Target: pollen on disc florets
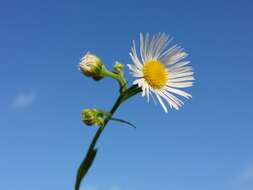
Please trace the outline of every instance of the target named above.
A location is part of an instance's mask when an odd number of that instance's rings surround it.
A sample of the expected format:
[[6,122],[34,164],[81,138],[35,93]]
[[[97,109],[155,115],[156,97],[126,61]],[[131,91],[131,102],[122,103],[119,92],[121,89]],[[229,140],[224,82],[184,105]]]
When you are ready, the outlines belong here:
[[166,84],[168,80],[168,71],[164,64],[157,60],[149,60],[145,62],[143,66],[143,70],[144,78],[151,87],[155,89],[159,89],[163,88]]

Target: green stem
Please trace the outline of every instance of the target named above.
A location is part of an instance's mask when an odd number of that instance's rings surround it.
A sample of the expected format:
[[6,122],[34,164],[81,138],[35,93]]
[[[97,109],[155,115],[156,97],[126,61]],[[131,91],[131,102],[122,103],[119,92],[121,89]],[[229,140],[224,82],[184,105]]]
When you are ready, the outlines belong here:
[[[88,152],[89,152],[94,149],[95,146],[98,139],[105,128],[109,120],[107,119],[104,124],[104,126],[100,127],[99,128],[96,133],[89,147]],[[117,109],[120,106],[121,102],[121,97],[120,95],[112,108],[110,112],[111,115],[113,115],[113,114]]]
[[[96,155],[97,149],[95,149],[95,147],[96,143],[106,126],[109,121],[109,119],[106,119],[104,125],[101,127],[99,127],[95,135],[94,136],[92,141],[86,154],[86,155],[79,168],[78,171],[76,179],[75,190],[79,190],[79,189],[81,182],[87,173]],[[138,86],[134,85],[128,89],[120,94],[120,95],[113,106],[110,111],[111,116],[112,116],[121,104],[129,98],[140,92],[141,90]]]
[[123,92],[127,90],[128,89],[127,86],[127,82],[124,77],[123,74],[118,74],[110,71],[105,68],[104,68],[102,72],[103,76],[105,76],[113,78],[117,80],[120,86],[120,92]]
[[[140,92],[140,91],[139,87],[138,89],[135,85],[130,88],[124,93],[119,96],[115,103],[110,112],[111,116],[114,114],[117,109],[121,104],[122,103],[129,98],[139,92]],[[94,148],[97,141],[102,132],[105,128],[107,124],[109,121],[109,119],[106,119],[104,125],[105,126],[99,127],[99,128],[96,133],[92,141],[88,150],[88,152]],[[135,93],[132,91],[137,90],[136,93]]]

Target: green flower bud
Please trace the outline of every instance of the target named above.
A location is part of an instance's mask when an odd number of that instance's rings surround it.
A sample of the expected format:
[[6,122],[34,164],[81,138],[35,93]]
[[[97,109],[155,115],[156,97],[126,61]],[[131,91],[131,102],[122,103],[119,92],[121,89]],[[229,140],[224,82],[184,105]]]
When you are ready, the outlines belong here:
[[79,66],[80,71],[85,75],[89,77],[92,77],[93,79],[98,81],[99,80],[103,78],[102,71],[102,70],[104,66],[100,58],[95,55],[92,54],[88,52],[80,61]]
[[124,68],[124,65],[118,62],[116,62],[114,66],[114,70],[118,73],[122,73]]
[[90,126],[95,124],[96,122],[96,112],[93,111],[95,110],[89,109],[84,109],[82,112],[81,117],[82,121],[87,125]]
[[84,109],[82,112],[81,118],[84,123],[89,126],[94,125],[100,126],[100,127],[104,126],[105,118],[107,117],[103,112],[96,109]]

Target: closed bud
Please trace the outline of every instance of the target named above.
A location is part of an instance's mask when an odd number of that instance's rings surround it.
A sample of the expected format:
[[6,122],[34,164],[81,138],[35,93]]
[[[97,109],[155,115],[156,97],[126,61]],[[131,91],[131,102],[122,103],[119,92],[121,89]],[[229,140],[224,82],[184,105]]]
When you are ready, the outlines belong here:
[[88,52],[80,61],[79,66],[80,72],[81,70],[83,74],[89,77],[91,77],[95,80],[99,80],[103,78],[102,71],[102,70],[104,66],[100,58],[95,55]]
[[119,73],[123,72],[124,66],[124,65],[118,62],[116,62],[114,66],[114,70],[118,73]]
[[81,118],[84,123],[89,126],[94,125],[100,126],[100,127],[104,126],[105,118],[106,117],[103,112],[100,111],[96,109],[84,109],[82,112]]
[[84,123],[89,126],[94,125],[96,121],[96,112],[95,114],[94,110],[90,109],[86,109],[82,111],[82,113],[81,118]]

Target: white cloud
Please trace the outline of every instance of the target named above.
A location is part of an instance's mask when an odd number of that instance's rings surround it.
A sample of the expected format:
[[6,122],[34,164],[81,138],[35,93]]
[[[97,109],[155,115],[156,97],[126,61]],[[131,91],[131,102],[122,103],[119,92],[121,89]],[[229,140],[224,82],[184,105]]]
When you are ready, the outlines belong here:
[[20,93],[18,94],[17,94],[12,104],[12,107],[17,108],[23,108],[29,106],[33,104],[36,98],[35,94],[33,93]]
[[232,190],[252,190],[253,188],[253,164],[251,164],[249,165],[243,169],[241,171],[237,177],[232,180],[230,184],[231,184]]
[[240,178],[241,183],[248,184],[253,184],[253,164],[249,166],[241,173]]

